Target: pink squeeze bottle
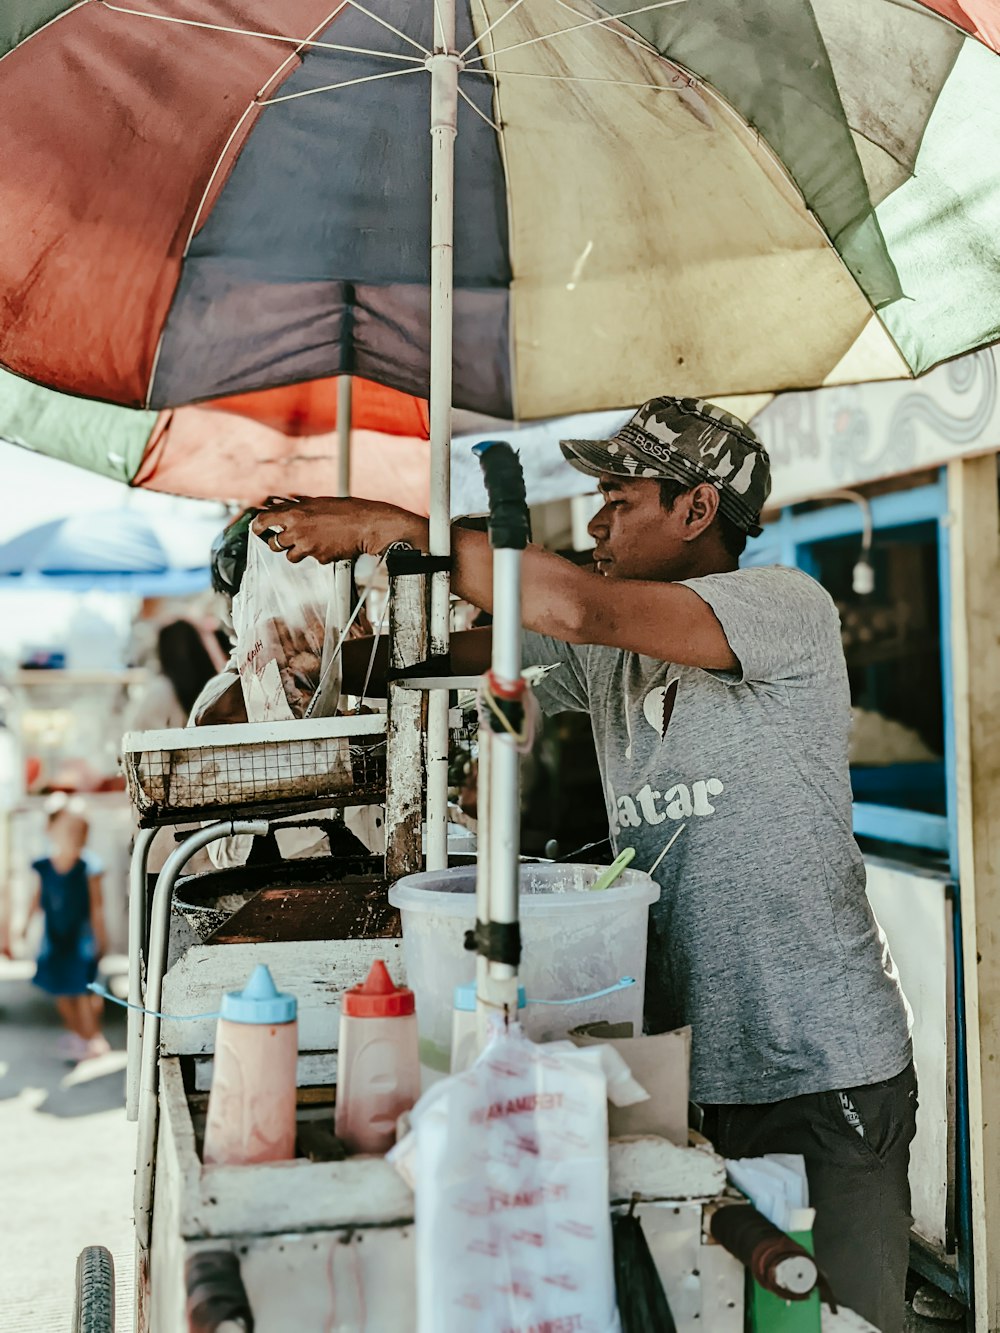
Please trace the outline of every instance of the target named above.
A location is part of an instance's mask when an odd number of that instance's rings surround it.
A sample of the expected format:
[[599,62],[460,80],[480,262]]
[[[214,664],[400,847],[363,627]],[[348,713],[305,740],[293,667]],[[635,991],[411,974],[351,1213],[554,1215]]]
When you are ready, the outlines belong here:
[[409,988],[395,986],[383,960],[376,959],[365,982],[344,992],[340,1019],[335,1134],[354,1153],[379,1154],[387,1152],[395,1142],[397,1117],[413,1106],[421,1093],[414,994]]
[[224,994],[217,1028],[213,1076],[208,1108],[203,1157],[205,1163],[241,1165],[294,1159],[296,1134],[297,1006],[295,996],[278,992],[267,966],[258,965],[243,991]]

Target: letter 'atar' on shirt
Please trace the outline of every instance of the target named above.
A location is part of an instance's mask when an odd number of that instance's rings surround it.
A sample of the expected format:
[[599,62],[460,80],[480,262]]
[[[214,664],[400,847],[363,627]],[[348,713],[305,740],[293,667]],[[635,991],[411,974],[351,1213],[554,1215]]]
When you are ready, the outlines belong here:
[[848,754],[850,699],[837,610],[823,587],[798,570],[768,567],[711,575],[686,582],[714,611],[741,666],[738,672],[715,672],[671,664],[605,646],[572,646],[528,631],[524,635],[524,664],[559,664],[535,690],[544,712],[583,711],[591,716],[613,843],[636,848],[635,869],[649,869],[681,821],[687,826],[655,873],[663,893],[651,911],[645,1018],[651,1032],[692,1024],[692,1098],[705,1103],[759,1103],[879,1081],[899,1073],[910,1061],[909,1013],[888,948],[867,901],[863,860],[853,836]]

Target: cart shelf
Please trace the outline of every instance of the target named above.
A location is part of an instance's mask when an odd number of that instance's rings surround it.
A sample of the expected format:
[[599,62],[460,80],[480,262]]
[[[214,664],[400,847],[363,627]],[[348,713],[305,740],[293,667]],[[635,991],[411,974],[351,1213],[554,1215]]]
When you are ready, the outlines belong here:
[[242,818],[343,805],[373,804],[385,800],[386,720],[384,713],[314,719],[126,733],[123,742],[123,762],[129,793],[143,827],[225,815],[238,809]]

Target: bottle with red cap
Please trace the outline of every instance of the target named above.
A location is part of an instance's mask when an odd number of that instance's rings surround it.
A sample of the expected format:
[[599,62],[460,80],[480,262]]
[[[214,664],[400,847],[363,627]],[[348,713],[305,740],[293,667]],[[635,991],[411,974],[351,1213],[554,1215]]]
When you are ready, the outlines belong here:
[[340,1022],[335,1130],[337,1136],[351,1152],[377,1154],[386,1153],[395,1143],[397,1118],[414,1105],[420,1094],[418,1043],[414,996],[411,989],[395,985],[383,960],[376,959],[365,982],[344,992]]

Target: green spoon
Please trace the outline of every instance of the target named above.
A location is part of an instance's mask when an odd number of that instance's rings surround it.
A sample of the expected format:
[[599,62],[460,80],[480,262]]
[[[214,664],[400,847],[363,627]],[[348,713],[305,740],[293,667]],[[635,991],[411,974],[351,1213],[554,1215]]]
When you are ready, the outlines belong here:
[[636,848],[628,847],[623,849],[611,865],[607,867],[595,881],[590,891],[601,891],[609,888],[632,861],[636,854]]

